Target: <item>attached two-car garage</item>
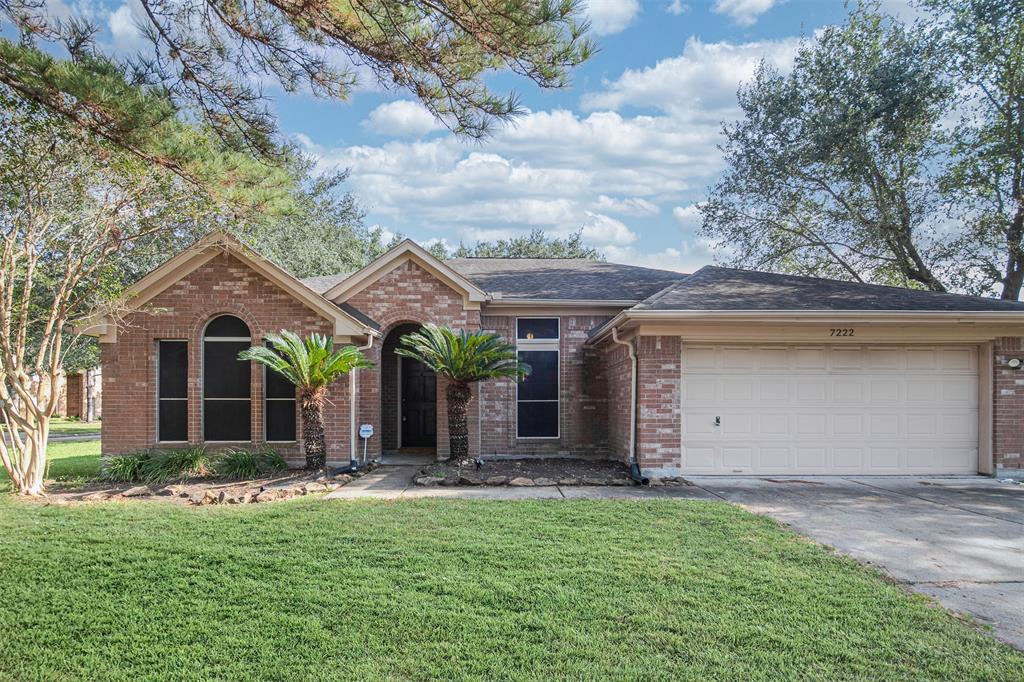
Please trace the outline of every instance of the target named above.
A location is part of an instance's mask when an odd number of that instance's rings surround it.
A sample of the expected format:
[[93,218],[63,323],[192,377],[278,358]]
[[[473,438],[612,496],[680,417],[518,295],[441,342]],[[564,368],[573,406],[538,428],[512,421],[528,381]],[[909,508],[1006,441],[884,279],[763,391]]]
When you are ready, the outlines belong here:
[[979,382],[977,345],[910,346],[833,344],[807,345],[707,344],[684,344],[682,352],[681,417],[681,469],[690,474],[736,474],[797,475],[972,474],[978,472]]

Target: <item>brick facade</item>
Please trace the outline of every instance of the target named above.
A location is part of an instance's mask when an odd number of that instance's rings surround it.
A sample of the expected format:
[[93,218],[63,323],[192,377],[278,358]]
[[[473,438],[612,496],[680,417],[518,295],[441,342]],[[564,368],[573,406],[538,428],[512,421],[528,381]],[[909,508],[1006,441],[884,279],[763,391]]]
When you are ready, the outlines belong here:
[[[480,328],[480,310],[467,310],[462,295],[411,260],[405,260],[345,301],[380,323],[384,338],[376,341],[366,354],[378,367],[374,370],[359,371],[358,410],[360,423],[372,423],[377,434],[394,434],[394,425],[383,428],[382,417],[397,422],[397,395],[389,399],[390,391],[381,393],[385,374],[389,383],[394,380],[397,363],[392,359],[395,340],[390,333],[410,324],[433,323],[459,329],[476,330]],[[437,453],[444,458],[448,452],[446,401],[443,382],[439,381],[437,389]],[[376,457],[394,442],[390,435],[386,444],[381,437],[372,438],[367,445],[368,457]],[[475,411],[471,402],[469,418],[471,434],[479,434]],[[471,436],[470,454],[480,453],[478,436]],[[392,355],[384,361],[384,348]],[[388,403],[382,415],[382,398]]]
[[[303,335],[313,333],[332,334],[332,324],[231,255],[224,252],[169,287],[127,318],[119,330],[117,342],[101,344],[101,357],[104,374],[104,418],[102,424],[102,449],[104,454],[119,454],[162,446],[157,442],[156,403],[157,341],[161,339],[183,339],[188,341],[188,434],[190,443],[202,443],[202,332],[208,321],[221,314],[232,314],[245,321],[255,343],[267,333],[287,329]],[[348,461],[348,382],[341,381],[331,387],[325,417],[328,460],[332,462]],[[263,368],[253,362],[251,378],[251,417],[253,446],[263,441]],[[274,444],[275,448],[293,464],[302,462],[300,444]]]
[[[116,343],[101,344],[105,400],[102,433],[103,454],[116,454],[171,445],[157,443],[157,340],[186,340],[189,345],[188,398],[188,442],[202,443],[202,333],[208,321],[221,314],[234,314],[246,322],[256,343],[269,332],[287,329],[303,335],[332,332],[334,324],[230,254],[222,252],[150,300],[119,327]],[[595,347],[587,345],[588,333],[608,319],[605,315],[559,315],[560,437],[552,439],[518,439],[516,432],[516,382],[502,379],[476,385],[469,413],[472,456],[563,456],[608,457],[625,462],[629,458],[632,368],[626,347],[606,341]],[[427,322],[459,329],[491,331],[515,342],[515,316],[492,311],[482,316],[479,303],[474,303],[412,259],[402,261],[345,300],[380,324],[380,334],[365,353],[377,366],[356,372],[356,422],[373,424],[375,434],[366,452],[373,458],[400,446],[398,366],[394,352],[399,336]],[[682,366],[680,336],[641,336],[635,339],[639,390],[636,452],[643,470],[677,470],[680,464],[681,392],[686,369]],[[1024,370],[1007,367],[1009,358],[1024,358],[1024,337],[997,338],[993,355],[993,451],[997,471],[1024,473]],[[331,386],[325,417],[329,464],[346,462],[352,449],[349,380]],[[251,381],[253,446],[261,444],[263,428],[263,368],[253,363]],[[437,456],[448,455],[447,418],[444,379],[437,380]],[[273,445],[293,464],[302,463],[301,443]],[[70,377],[68,396],[81,392]]]
[[993,453],[997,470],[1010,470],[1024,473],[1024,369],[1015,369],[1008,367],[1007,362],[1012,358],[1024,358],[1024,338],[1018,337],[998,338],[994,345],[993,359],[994,363],[993,372]]
[[[562,315],[560,320],[559,359],[559,437],[551,439],[517,439],[516,384],[510,379],[485,382],[480,388],[481,397],[477,406],[481,423],[488,425],[482,436],[481,453],[485,455],[564,455],[602,457],[607,456],[608,433],[607,412],[608,393],[605,381],[605,369],[601,351],[585,346],[589,331],[607,320],[607,316],[577,315]],[[497,334],[515,343],[515,316],[487,315],[482,320],[483,329]]]

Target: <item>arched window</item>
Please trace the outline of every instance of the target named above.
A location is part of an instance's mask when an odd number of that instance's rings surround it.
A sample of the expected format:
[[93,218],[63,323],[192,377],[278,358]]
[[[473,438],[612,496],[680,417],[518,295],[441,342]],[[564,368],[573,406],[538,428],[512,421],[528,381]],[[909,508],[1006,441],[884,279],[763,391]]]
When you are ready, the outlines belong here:
[[211,442],[251,442],[251,362],[238,360],[238,353],[250,347],[251,339],[249,328],[242,319],[229,315],[222,315],[210,321],[205,330],[203,340],[203,424],[204,440]]

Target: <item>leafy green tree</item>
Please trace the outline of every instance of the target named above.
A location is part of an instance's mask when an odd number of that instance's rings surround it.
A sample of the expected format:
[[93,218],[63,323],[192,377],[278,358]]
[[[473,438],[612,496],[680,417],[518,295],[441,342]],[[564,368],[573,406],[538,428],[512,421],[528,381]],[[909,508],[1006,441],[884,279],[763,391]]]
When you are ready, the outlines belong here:
[[101,308],[116,318],[121,310],[125,266],[133,257],[153,247],[154,236],[172,232],[188,222],[201,220],[210,203],[178,176],[96,138],[87,131],[0,86],[0,430],[7,431],[0,440],[0,459],[19,493],[36,496],[42,492],[49,427],[64,381],[64,367],[77,347],[77,326]]
[[582,229],[563,239],[546,235],[543,230],[535,229],[529,235],[515,237],[488,242],[478,242],[470,248],[461,243],[452,253],[452,257],[460,258],[467,257],[509,258],[561,258],[603,260],[603,256],[594,248],[586,245],[582,241]]
[[939,124],[951,96],[951,86],[942,76],[942,52],[914,31],[866,6],[854,11],[846,25],[827,27],[817,40],[803,43],[788,76],[762,64],[751,83],[741,88],[738,99],[745,117],[724,128],[724,153],[728,169],[701,206],[704,235],[729,247],[734,264],[864,281],[900,284],[911,282],[940,292],[946,288],[936,270],[943,246],[934,229],[940,217],[937,178],[941,150]]
[[328,387],[342,376],[359,367],[371,367],[372,363],[354,346],[345,346],[335,351],[332,339],[315,333],[304,340],[293,332],[283,331],[278,335],[269,333],[266,338],[274,347],[254,346],[238,355],[240,359],[258,362],[277,372],[296,386],[300,407],[303,444],[306,460],[306,468],[312,470],[324,468],[326,461],[326,445],[324,431],[323,409],[326,402]]
[[418,361],[448,380],[446,390],[451,462],[460,466],[469,464],[469,439],[467,408],[472,398],[471,383],[505,377],[521,379],[530,372],[529,366],[518,361],[516,347],[495,334],[481,331],[470,332],[427,324],[416,332],[403,336],[395,353]]
[[[0,9],[22,35],[18,43],[0,37],[0,82],[75,122],[154,161],[180,169],[182,149],[168,151],[153,130],[180,110],[192,113],[233,148],[244,146],[270,157],[278,151],[275,122],[261,87],[269,78],[288,92],[302,91],[323,98],[346,100],[360,79],[411,92],[452,130],[475,138],[486,134],[492,122],[506,120],[523,111],[515,95],[497,95],[484,83],[488,73],[507,69],[547,88],[564,87],[570,70],[592,54],[579,0],[465,0],[453,3],[428,0],[350,0],[309,4],[251,0],[226,4],[212,0],[140,0],[148,45],[127,63],[111,59],[94,40],[98,29],[80,16],[68,21],[51,4],[36,0],[3,0]],[[51,58],[39,47],[60,44],[71,57],[66,60]],[[120,76],[142,87],[125,92]],[[157,110],[146,106],[152,96],[161,103]]]
[[1004,299],[1019,299],[1024,281],[1024,3],[1019,0],[925,0],[923,6],[934,14],[927,27],[946,55],[945,63],[961,96],[955,101],[959,120],[952,134],[951,154],[941,184],[951,220],[963,225],[963,231],[949,249],[968,266],[952,272],[953,284],[968,290],[986,290],[997,284]]

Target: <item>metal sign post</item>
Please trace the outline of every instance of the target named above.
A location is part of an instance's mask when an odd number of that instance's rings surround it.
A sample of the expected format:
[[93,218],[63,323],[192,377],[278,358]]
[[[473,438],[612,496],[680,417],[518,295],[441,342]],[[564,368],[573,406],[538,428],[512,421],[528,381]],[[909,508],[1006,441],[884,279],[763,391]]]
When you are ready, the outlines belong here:
[[362,424],[359,429],[359,435],[363,440],[363,455],[362,462],[364,466],[366,463],[368,439],[373,436],[374,432],[372,424]]

